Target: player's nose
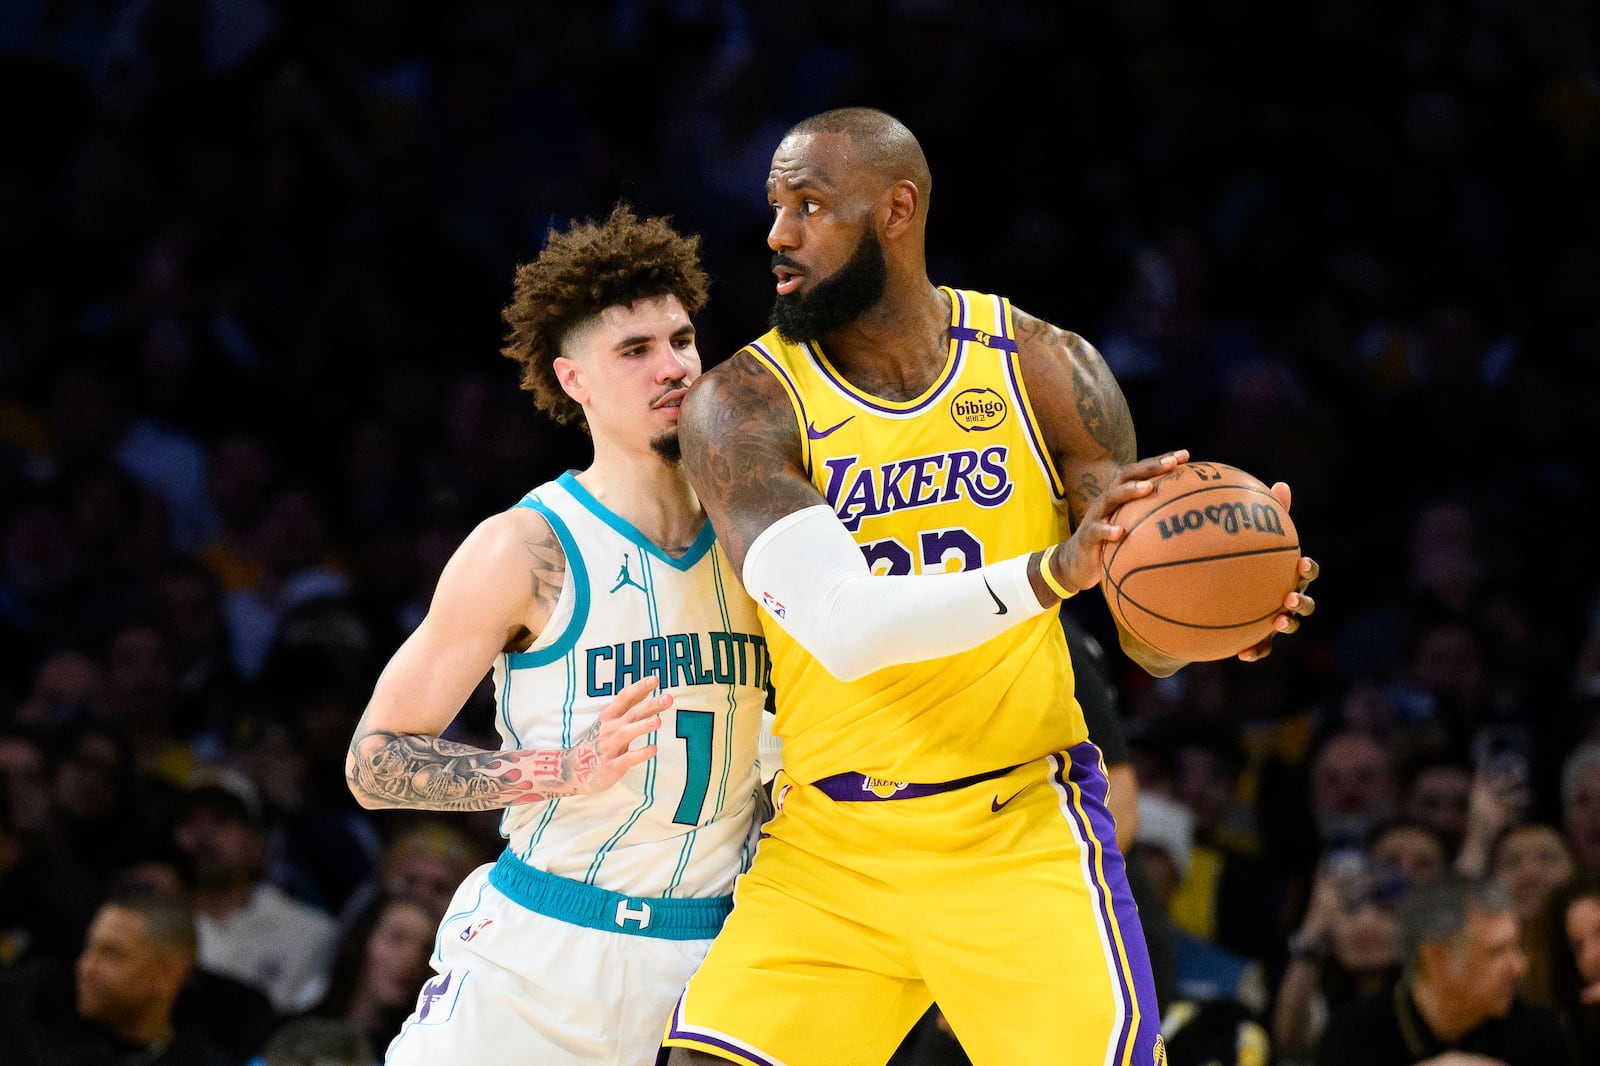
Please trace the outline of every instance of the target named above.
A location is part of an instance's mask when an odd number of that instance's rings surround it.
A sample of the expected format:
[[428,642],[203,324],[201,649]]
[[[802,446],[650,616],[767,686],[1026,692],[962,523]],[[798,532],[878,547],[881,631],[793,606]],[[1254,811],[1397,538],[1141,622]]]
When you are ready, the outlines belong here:
[[794,213],[781,208],[774,210],[773,221],[767,236],[768,247],[775,253],[798,247],[799,239]]

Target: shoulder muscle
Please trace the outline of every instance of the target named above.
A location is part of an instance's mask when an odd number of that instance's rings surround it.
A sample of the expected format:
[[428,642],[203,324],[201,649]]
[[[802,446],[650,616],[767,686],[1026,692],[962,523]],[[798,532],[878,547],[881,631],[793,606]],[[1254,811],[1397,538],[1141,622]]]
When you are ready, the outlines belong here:
[[1138,458],[1134,424],[1124,395],[1099,352],[1084,338],[1013,307],[1022,373],[1053,459],[1065,482],[1074,519],[1082,514],[1090,501],[1108,485],[1118,466]]
[[680,420],[684,469],[737,572],[742,570],[744,556],[751,543],[768,525],[787,514],[822,501],[805,473],[794,411],[786,393],[776,379],[744,350],[696,381],[684,403]]

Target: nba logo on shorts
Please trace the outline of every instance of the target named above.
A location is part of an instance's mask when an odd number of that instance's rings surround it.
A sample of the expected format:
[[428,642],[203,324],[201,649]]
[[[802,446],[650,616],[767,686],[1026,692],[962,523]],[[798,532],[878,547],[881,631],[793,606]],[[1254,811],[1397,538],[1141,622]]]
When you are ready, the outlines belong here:
[[776,618],[781,619],[786,618],[786,608],[769,592],[763,591],[762,596],[762,602],[767,608]]

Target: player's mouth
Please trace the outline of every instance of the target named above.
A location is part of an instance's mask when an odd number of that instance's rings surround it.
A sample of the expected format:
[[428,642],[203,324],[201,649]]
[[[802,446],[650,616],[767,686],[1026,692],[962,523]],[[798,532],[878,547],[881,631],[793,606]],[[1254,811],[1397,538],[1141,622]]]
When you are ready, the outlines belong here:
[[774,265],[773,273],[777,280],[776,291],[778,295],[788,295],[798,290],[804,279],[804,273],[796,268],[786,265]]
[[653,404],[653,409],[661,409],[670,408],[675,410],[680,407],[682,402],[688,391],[686,387],[671,389]]

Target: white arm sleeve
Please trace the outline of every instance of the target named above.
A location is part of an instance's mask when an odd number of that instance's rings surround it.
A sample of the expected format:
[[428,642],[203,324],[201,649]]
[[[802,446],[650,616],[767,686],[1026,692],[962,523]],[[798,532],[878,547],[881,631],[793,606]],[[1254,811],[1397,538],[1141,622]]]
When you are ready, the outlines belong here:
[[967,650],[1048,609],[1041,606],[1028,578],[1028,554],[968,571],[911,576],[873,576],[859,547],[828,506],[817,505],[788,514],[764,530],[750,546],[742,568],[747,592],[833,675],[848,682],[888,666],[942,657]]

